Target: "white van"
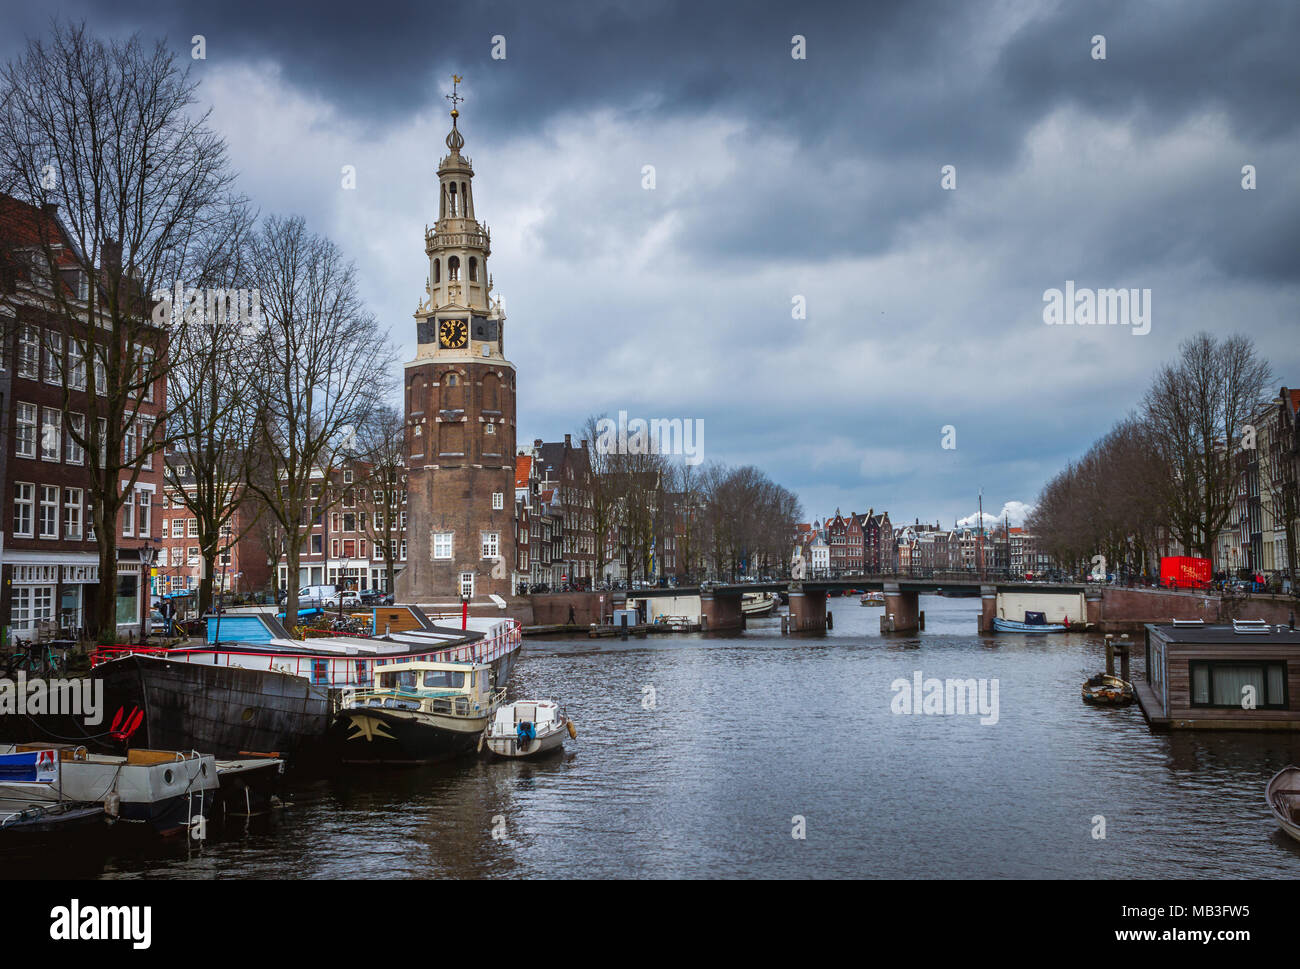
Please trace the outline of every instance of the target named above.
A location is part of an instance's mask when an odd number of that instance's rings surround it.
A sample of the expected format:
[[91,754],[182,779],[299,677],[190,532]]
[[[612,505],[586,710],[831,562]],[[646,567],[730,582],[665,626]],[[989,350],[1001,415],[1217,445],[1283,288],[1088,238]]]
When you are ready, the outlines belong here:
[[314,585],[301,588],[298,594],[298,604],[300,609],[310,605],[319,606],[337,594],[337,586],[333,584],[327,585]]

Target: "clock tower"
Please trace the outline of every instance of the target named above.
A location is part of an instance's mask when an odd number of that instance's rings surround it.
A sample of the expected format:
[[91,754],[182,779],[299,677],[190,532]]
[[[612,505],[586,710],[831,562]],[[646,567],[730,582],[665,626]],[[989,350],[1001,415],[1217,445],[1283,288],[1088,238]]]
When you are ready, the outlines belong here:
[[489,604],[487,595],[512,596],[515,555],[514,518],[514,463],[516,427],[515,367],[504,357],[504,313],[488,272],[490,233],[475,217],[471,159],[461,154],[465,139],[457,128],[459,96],[454,86],[451,112],[452,128],[445,141],[449,152],[438,165],[439,205],[437,222],[425,231],[425,251],[429,261],[425,296],[415,313],[418,346],[415,359],[404,365],[405,424],[408,495],[407,560],[396,587],[398,601],[449,605],[466,595],[477,605]]

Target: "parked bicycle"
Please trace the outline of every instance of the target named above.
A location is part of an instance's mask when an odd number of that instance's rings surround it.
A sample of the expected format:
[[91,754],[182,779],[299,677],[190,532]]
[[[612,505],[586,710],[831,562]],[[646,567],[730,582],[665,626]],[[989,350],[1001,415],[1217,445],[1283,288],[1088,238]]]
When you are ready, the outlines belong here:
[[15,639],[14,644],[14,651],[7,659],[5,669],[5,678],[12,679],[20,672],[39,675],[56,675],[64,670],[67,658],[47,644],[31,642]]

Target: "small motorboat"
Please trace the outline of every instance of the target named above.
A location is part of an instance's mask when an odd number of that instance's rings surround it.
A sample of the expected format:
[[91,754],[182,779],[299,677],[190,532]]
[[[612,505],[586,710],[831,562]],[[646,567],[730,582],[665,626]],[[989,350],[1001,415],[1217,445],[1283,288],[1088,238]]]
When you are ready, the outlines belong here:
[[883,607],[885,604],[885,597],[883,591],[868,591],[861,596],[860,601],[860,605],[865,606],[879,606]]
[[1282,830],[1296,841],[1300,841],[1300,767],[1290,765],[1277,772],[1268,783],[1266,790],[1266,800],[1270,809]]
[[494,718],[486,733],[486,742],[490,751],[497,756],[511,758],[533,757],[562,748],[566,734],[572,739],[576,739],[576,729],[572,721],[553,701],[521,700],[498,708]]
[[1045,613],[1027,611],[1023,622],[998,617],[994,617],[994,631],[999,632],[1032,633],[1059,633],[1068,631],[1068,626],[1064,624],[1050,624],[1046,622]]
[[434,763],[474,752],[476,745],[504,699],[505,689],[493,692],[491,664],[403,661],[383,665],[376,670],[376,689],[356,693],[342,705],[330,732],[344,764],[375,765],[408,765]]
[[1089,678],[1082,686],[1082,698],[1084,702],[1096,705],[1124,706],[1133,702],[1135,698],[1134,685],[1119,677],[1102,673]]
[[744,593],[741,605],[743,615],[747,617],[756,617],[770,614],[776,607],[778,600],[770,593]]
[[105,823],[106,815],[102,804],[89,802],[69,801],[35,804],[22,804],[0,798],[0,845],[6,845],[15,840],[65,838],[71,834],[101,828]]

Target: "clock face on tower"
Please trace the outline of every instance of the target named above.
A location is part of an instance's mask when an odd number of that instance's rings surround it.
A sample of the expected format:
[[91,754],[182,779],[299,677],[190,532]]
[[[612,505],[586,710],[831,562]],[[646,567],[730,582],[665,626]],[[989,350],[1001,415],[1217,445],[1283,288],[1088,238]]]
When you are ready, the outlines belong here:
[[451,319],[442,321],[439,328],[439,346],[444,349],[459,349],[466,346],[468,337],[468,326],[464,320]]

